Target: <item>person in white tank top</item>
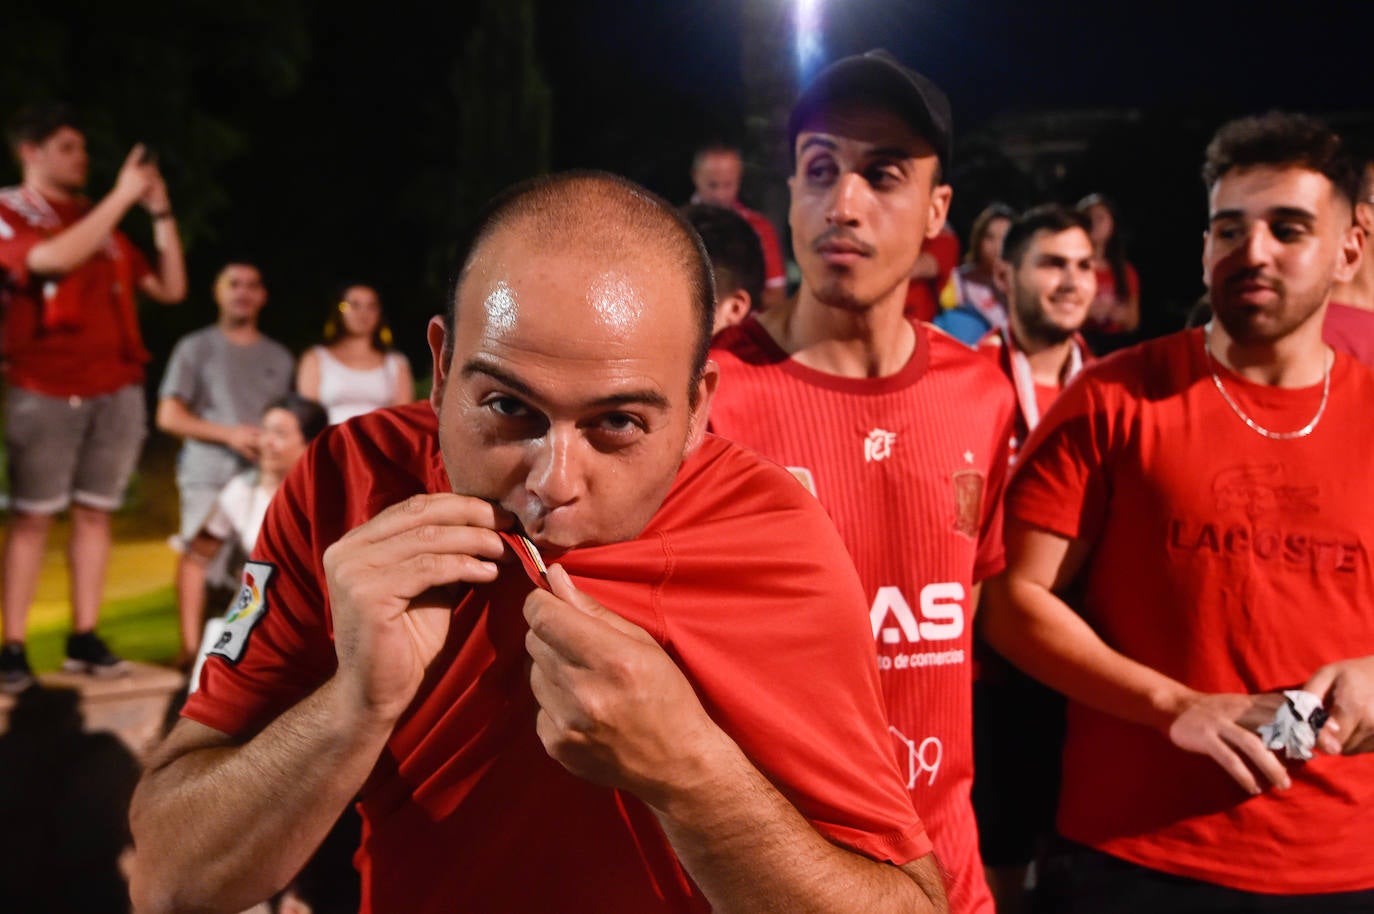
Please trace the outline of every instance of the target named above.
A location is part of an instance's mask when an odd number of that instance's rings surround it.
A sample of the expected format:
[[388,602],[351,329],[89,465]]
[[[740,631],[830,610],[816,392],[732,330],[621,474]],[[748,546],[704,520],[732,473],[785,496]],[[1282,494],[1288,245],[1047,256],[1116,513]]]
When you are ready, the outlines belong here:
[[324,326],[324,345],[314,346],[303,354],[298,365],[296,387],[301,394],[320,403],[327,411],[331,425],[382,407],[407,403],[414,399],[412,371],[405,356],[391,348],[391,333],[384,316],[378,294],[369,286],[357,284],[346,287]]

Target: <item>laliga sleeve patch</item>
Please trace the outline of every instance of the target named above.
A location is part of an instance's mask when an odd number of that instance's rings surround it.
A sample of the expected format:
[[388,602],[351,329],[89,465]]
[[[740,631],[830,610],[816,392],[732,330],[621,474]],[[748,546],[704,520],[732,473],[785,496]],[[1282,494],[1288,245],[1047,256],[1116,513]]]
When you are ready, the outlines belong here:
[[241,659],[252,631],[268,610],[267,591],[269,582],[276,569],[272,564],[250,561],[245,565],[241,590],[223,620],[224,628],[208,652],[209,656],[220,656],[236,664]]

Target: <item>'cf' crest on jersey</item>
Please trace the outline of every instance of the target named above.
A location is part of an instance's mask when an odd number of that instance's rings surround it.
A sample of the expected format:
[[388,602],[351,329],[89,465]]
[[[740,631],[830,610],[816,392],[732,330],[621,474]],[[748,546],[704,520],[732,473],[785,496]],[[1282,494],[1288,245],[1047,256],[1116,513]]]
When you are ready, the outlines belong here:
[[866,462],[874,462],[883,460],[891,456],[892,450],[896,437],[895,433],[879,428],[874,428],[869,432],[864,441],[864,454]]

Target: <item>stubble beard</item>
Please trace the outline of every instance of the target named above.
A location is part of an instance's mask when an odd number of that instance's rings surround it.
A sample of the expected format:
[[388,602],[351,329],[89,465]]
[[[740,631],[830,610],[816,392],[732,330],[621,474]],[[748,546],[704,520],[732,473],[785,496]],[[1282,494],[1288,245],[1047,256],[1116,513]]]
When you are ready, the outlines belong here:
[[1046,319],[1040,305],[1038,298],[1031,298],[1029,308],[1020,304],[1027,299],[1019,297],[1015,307],[1021,330],[1030,340],[1048,346],[1057,345],[1073,337],[1078,331],[1079,327],[1067,328]]
[[[1212,308],[1213,317],[1221,324],[1230,340],[1242,345],[1271,345],[1288,336],[1311,320],[1329,296],[1331,283],[1327,283],[1322,295],[1314,295],[1310,301],[1290,305],[1287,289],[1281,287],[1277,289],[1278,298],[1272,308],[1258,311],[1241,306],[1224,305],[1219,308],[1214,298]],[[1255,320],[1273,314],[1272,320],[1268,326]]]

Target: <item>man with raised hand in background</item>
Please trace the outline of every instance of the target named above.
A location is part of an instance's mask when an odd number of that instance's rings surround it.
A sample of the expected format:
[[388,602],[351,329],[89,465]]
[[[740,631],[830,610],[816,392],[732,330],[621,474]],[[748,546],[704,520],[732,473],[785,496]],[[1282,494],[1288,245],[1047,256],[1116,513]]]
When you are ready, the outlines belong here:
[[[119,507],[146,435],[146,411],[142,381],[148,356],[138,327],[136,292],[166,305],[182,301],[186,291],[185,264],[167,189],[156,162],[141,144],[131,149],[110,192],[96,204],[83,195],[89,169],[85,138],[72,111],[60,105],[25,108],[12,122],[8,140],[22,170],[22,184],[0,191],[0,298],[4,302],[5,430],[9,464],[10,512],[4,551],[0,613],[3,617],[3,644],[0,648],[0,691],[17,692],[34,682],[23,642],[53,515],[71,507],[71,538],[67,552],[73,627],[67,641],[64,669],[101,675],[121,673],[126,666],[95,633],[111,542],[110,514]],[[149,212],[157,255],[156,269],[116,227],[136,204]]]

